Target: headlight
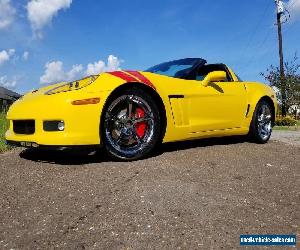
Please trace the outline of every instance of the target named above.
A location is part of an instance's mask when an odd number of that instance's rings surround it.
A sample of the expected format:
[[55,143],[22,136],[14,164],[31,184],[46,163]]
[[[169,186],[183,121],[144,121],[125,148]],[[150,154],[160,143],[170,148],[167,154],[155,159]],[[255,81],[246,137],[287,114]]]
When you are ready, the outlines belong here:
[[89,85],[95,81],[97,79],[99,75],[94,75],[96,76],[90,76],[83,79],[67,83],[60,86],[54,88],[45,92],[46,95],[50,95],[59,93],[64,92],[72,91],[80,89],[85,87]]

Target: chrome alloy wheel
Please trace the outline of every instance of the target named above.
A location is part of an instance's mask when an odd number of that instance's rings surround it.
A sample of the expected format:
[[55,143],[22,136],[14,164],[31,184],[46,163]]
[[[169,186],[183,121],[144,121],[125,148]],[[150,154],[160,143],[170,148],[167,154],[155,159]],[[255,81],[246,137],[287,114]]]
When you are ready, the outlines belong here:
[[272,113],[269,106],[267,104],[263,104],[258,111],[258,115],[257,122],[259,137],[260,135],[261,139],[266,140],[271,136],[272,130]]
[[110,106],[109,106],[105,115],[105,132],[106,138],[111,146],[117,151],[128,156],[134,155],[144,149],[152,138],[154,133],[154,116],[150,106],[143,98],[132,95],[123,95],[112,102]]

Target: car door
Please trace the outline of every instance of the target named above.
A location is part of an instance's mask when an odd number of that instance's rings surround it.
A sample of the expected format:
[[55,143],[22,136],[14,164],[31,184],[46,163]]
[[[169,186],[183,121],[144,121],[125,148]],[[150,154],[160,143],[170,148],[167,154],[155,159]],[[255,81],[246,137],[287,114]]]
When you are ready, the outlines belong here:
[[244,121],[247,110],[247,103],[246,90],[243,83],[239,82],[216,82],[210,83],[206,88],[201,81],[191,81],[192,89],[190,92],[185,94],[189,104],[189,115],[190,133],[229,129],[237,128],[241,127],[243,121]]

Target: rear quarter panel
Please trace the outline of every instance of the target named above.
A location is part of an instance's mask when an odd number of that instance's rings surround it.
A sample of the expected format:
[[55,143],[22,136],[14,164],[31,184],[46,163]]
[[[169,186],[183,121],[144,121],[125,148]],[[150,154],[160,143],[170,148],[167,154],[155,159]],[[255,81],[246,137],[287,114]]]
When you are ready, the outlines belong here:
[[272,101],[274,106],[275,112],[276,115],[277,111],[277,102],[276,95],[272,88],[265,84],[256,82],[244,82],[247,92],[248,103],[250,106],[250,108],[244,124],[245,127],[249,127],[256,107],[259,101],[264,97],[269,97]]

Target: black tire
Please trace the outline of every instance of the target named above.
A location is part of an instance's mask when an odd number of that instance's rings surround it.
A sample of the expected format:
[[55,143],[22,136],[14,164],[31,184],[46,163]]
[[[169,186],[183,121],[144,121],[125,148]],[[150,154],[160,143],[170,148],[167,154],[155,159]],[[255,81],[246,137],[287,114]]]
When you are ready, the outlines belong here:
[[267,102],[265,100],[261,100],[257,105],[254,112],[250,126],[249,132],[249,136],[251,140],[257,143],[263,144],[268,142],[271,136],[272,132],[272,127],[274,119],[273,110],[272,106]]
[[[137,160],[145,157],[160,143],[162,139],[161,137],[162,125],[158,107],[151,96],[144,91],[136,88],[126,90],[110,99],[106,105],[103,113],[102,130],[102,137],[104,140],[104,147],[108,155],[118,160],[127,161]],[[138,126],[142,126],[144,127],[140,130]],[[141,113],[145,115],[140,117]]]

